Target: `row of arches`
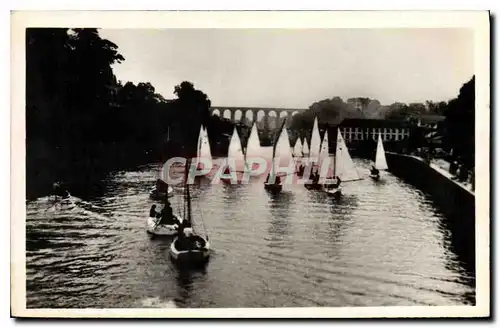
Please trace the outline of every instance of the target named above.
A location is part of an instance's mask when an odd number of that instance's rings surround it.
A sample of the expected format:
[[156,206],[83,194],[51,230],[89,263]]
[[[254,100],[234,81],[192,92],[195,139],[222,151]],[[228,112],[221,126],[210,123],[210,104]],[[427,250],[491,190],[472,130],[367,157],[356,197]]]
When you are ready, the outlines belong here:
[[298,110],[294,111],[290,114],[286,111],[282,111],[280,112],[272,110],[268,111],[260,110],[257,111],[253,110],[246,110],[244,115],[243,111],[239,109],[235,110],[226,109],[222,112],[218,109],[212,110],[212,115],[222,116],[224,118],[232,120],[236,122],[242,121],[243,119],[251,123],[255,122],[261,122],[267,118],[272,120],[278,118],[280,119],[295,115],[300,112]]

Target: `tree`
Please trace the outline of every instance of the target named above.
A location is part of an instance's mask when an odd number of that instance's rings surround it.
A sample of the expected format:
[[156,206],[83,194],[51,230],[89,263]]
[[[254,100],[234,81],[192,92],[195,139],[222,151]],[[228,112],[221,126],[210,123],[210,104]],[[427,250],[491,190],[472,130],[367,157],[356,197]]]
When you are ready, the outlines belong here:
[[343,101],[341,97],[334,97],[330,99],[326,99],[313,103],[308,110],[293,116],[290,126],[293,134],[298,135],[302,138],[309,138],[314,121],[314,118],[317,117],[319,123],[324,126],[332,126],[337,125],[345,118],[358,118],[363,117],[362,113],[356,110],[351,106]]
[[211,102],[207,95],[201,91],[194,88],[194,86],[191,82],[185,81],[174,87],[174,93],[178,96],[173,102],[173,106],[178,115],[179,123],[182,128],[179,132],[186,145],[187,155],[191,156],[195,155],[198,136],[201,124],[209,125],[211,116],[210,111]]
[[474,167],[475,151],[475,75],[470,80],[461,87],[458,97],[453,99],[448,103],[448,107],[445,112],[444,131],[444,144],[447,150],[452,153],[452,160],[457,160],[467,169],[471,169]]

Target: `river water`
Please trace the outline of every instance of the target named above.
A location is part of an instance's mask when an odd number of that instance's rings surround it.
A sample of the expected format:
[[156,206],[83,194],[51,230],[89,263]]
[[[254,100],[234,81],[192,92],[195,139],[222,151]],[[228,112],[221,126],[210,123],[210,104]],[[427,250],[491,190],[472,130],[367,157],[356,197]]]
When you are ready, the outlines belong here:
[[[263,178],[246,185],[213,185],[203,181],[192,187],[195,227],[201,232],[207,230],[213,250],[208,266],[201,270],[181,270],[172,263],[168,255],[169,239],[152,237],[145,232],[145,221],[153,201],[149,199],[148,192],[157,176],[155,166],[146,166],[134,171],[114,173],[102,182],[103,191],[84,200],[72,196],[72,205],[51,206],[49,196],[27,203],[27,306],[31,308],[214,307],[380,306],[475,304],[474,277],[467,272],[455,252],[445,218],[426,195],[386,171],[379,183],[368,179],[343,184],[343,197],[335,201],[320,193],[308,190],[302,185],[286,185],[278,197],[270,197],[263,189]],[[367,174],[371,162],[355,159],[361,173]],[[172,198],[174,212],[180,207],[181,197]]]

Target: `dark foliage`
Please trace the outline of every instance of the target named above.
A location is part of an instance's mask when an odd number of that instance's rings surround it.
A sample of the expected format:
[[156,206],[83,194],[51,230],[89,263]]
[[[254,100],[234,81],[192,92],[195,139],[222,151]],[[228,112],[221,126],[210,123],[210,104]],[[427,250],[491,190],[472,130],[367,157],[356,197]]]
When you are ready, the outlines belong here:
[[445,149],[452,153],[451,159],[456,160],[460,163],[467,169],[473,169],[475,156],[475,76],[461,87],[458,97],[449,101],[445,114],[446,118],[443,125],[444,130],[443,133]]

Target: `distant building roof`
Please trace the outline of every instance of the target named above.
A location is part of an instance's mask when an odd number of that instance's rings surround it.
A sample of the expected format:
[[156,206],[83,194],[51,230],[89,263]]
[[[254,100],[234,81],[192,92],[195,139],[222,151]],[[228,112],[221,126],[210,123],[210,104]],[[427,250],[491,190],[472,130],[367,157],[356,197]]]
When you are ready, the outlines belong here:
[[408,122],[400,120],[394,120],[376,119],[354,118],[346,118],[338,125],[341,127],[347,126],[352,127],[378,128],[391,127],[398,128],[405,127],[409,127],[410,125]]

